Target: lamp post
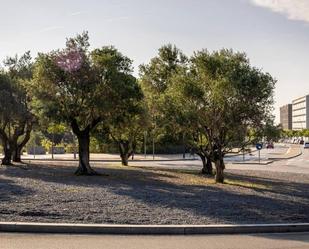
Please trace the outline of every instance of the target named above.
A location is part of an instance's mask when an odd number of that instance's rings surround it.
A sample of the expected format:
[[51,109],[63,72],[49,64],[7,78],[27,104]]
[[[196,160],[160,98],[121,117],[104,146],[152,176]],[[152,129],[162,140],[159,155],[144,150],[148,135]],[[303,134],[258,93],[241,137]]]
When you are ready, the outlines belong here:
[[74,159],[76,159],[76,145],[75,136],[73,132],[72,133],[73,145],[73,149]]
[[52,152],[51,150],[52,155],[52,159],[54,159],[54,131],[52,134]]
[[185,143],[185,134],[183,131],[182,136],[183,149],[182,147],[183,151],[183,159],[185,159],[186,155],[185,157],[186,150],[185,152],[186,148]]
[[152,145],[153,159],[154,161],[155,157],[155,146],[154,135],[153,138],[152,143],[153,141]]
[[147,152],[147,143],[146,145],[147,141],[147,131],[145,131],[144,134],[144,156],[146,160]]

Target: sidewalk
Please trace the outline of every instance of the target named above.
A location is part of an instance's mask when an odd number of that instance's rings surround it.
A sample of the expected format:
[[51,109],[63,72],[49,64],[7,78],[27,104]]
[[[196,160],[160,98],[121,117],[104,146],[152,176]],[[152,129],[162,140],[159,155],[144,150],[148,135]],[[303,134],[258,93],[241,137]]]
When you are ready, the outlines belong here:
[[188,235],[184,236],[178,235],[149,235],[145,236],[135,235],[86,235],[58,234],[42,234],[32,233],[28,234],[12,233],[3,233],[0,239],[1,249],[53,249],[57,248],[84,249],[143,249],[208,249],[242,249],[246,248],[261,249],[280,248],[308,249],[309,243],[309,233],[291,233],[269,234],[260,234],[222,235]]

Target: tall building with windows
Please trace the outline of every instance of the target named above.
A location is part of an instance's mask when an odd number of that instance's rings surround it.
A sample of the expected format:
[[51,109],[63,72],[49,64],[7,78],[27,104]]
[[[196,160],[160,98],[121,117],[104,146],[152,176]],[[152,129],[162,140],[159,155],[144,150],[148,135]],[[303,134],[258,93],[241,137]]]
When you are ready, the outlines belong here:
[[288,104],[281,107],[280,108],[280,123],[283,129],[286,130],[292,130],[292,104]]
[[308,129],[309,127],[309,111],[308,113],[309,107],[309,95],[306,95],[306,96],[299,98],[296,99],[292,101],[292,128],[293,130],[297,130]]

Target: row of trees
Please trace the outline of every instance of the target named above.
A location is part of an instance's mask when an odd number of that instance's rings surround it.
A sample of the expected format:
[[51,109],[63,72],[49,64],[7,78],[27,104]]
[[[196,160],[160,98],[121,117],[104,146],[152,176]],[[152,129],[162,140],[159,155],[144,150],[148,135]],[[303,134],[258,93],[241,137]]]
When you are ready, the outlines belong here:
[[301,137],[309,137],[309,129],[304,129],[300,130],[282,130],[280,135],[282,138],[286,138]]
[[52,51],[48,53],[40,53],[33,62],[28,52],[20,58],[11,58],[5,61],[5,67],[0,74],[0,138],[2,142],[5,156],[1,163],[9,164],[14,153],[14,161],[20,160],[20,149],[28,142],[33,125],[45,126],[51,123],[69,126],[78,139],[79,165],[75,174],[91,175],[96,173],[91,167],[89,161],[89,145],[91,136],[103,141],[117,142],[123,165],[127,165],[129,156],[134,152],[138,142],[142,140],[145,130],[154,138],[164,134],[184,142],[202,158],[204,174],[212,174],[212,164],[215,164],[216,182],[224,182],[224,156],[235,147],[241,149],[262,136],[267,126],[272,123],[271,115],[275,80],[268,74],[252,66],[244,53],[237,53],[225,49],[211,53],[206,50],[196,52],[189,58],[173,45],[167,45],[159,49],[158,55],[145,65],[141,65],[139,79],[133,76],[132,61],[113,47],[106,47],[90,50],[87,32],[67,40],[65,48]]

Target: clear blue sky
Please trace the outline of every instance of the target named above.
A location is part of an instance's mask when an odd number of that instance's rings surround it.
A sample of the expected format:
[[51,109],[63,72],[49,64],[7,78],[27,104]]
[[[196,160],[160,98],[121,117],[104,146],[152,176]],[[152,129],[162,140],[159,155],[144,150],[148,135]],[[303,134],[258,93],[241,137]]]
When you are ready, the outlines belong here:
[[187,54],[191,54],[195,50],[206,48],[210,50],[219,49],[224,47],[246,52],[251,60],[252,64],[272,74],[278,81],[275,93],[277,121],[278,119],[278,107],[291,101],[292,99],[309,93],[309,0],[155,0],[46,0],[42,1],[36,0],[23,1],[19,0],[0,0],[1,5],[0,26],[0,61],[7,56],[31,50],[34,57],[39,50],[43,52],[64,46],[65,38],[72,36],[85,30],[89,31],[92,47],[98,47],[105,45],[114,45],[122,52],[133,59],[136,72],[139,64],[148,62],[150,58],[154,56],[161,45],[168,43],[174,43]]

